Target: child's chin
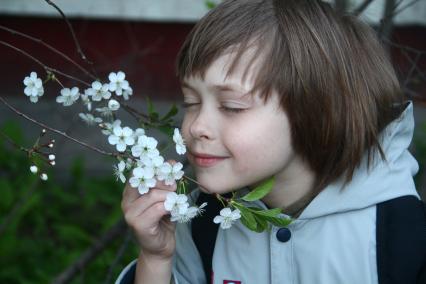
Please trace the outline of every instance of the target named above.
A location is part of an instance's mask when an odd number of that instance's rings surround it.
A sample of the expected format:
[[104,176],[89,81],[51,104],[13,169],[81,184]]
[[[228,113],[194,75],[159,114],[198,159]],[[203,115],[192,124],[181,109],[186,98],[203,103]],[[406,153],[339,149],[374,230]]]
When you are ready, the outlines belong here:
[[203,192],[209,194],[225,194],[236,190],[239,189],[229,185],[220,185],[216,183],[214,184],[200,182],[199,180],[200,184],[199,189]]

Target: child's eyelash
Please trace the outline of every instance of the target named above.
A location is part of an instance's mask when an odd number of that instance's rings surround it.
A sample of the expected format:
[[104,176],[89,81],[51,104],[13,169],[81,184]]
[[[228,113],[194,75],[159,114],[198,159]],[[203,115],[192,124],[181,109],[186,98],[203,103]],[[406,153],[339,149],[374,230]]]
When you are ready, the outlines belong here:
[[197,103],[184,103],[186,102],[182,103],[182,107],[184,108],[186,108],[199,104]]
[[[233,113],[239,113],[244,111],[247,109],[241,108],[233,108],[222,106],[221,105],[220,109],[226,112]],[[182,103],[182,108],[187,108],[201,104],[199,103],[184,103],[186,102]]]
[[239,113],[244,111],[246,109],[242,108],[231,108],[222,106],[222,107],[219,108],[227,112],[235,113]]

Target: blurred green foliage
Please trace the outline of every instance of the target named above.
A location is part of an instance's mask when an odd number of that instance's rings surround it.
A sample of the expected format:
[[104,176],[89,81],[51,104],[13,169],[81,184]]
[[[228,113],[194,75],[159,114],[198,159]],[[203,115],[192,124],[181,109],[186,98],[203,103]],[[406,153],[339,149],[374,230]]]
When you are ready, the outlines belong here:
[[[37,176],[30,173],[29,168],[30,164],[24,152],[15,150],[10,144],[1,137],[0,144],[0,283],[49,283],[64,270],[79,258],[83,252],[94,244],[99,237],[113,225],[122,218],[120,203],[123,185],[116,182],[112,175],[101,178],[94,178],[84,170],[84,162],[81,158],[75,160],[69,174],[73,178],[66,184],[61,184],[50,172],[48,182],[41,181]],[[126,238],[124,234],[119,237],[78,274],[71,283],[113,283],[121,270],[133,259],[137,256],[136,246],[131,242],[125,250],[123,256],[119,259],[111,273],[111,281],[106,281],[111,265],[116,262],[117,253]],[[26,145],[18,125],[9,122],[1,126],[2,131],[21,145]]]

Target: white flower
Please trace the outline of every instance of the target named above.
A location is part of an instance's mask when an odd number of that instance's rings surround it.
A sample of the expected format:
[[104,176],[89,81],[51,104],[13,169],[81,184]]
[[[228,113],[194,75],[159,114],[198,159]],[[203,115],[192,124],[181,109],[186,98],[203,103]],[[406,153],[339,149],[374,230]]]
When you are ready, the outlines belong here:
[[166,210],[171,212],[171,221],[174,222],[176,221],[180,223],[184,223],[189,221],[195,217],[201,214],[204,210],[203,208],[208,204],[204,202],[200,207],[194,206],[189,207],[188,199],[186,195],[182,194],[176,194],[175,192],[171,192],[167,194],[166,199],[164,203],[164,206]]
[[48,179],[48,178],[47,174],[43,173],[40,175],[40,177],[43,181],[47,181]]
[[112,145],[116,145],[116,149],[120,152],[124,152],[126,149],[127,145],[133,145],[135,141],[133,137],[133,130],[128,127],[123,128],[119,126],[115,126],[113,129],[113,133],[108,137],[108,142]]
[[97,124],[102,122],[102,119],[97,117],[94,117],[92,114],[88,113],[87,114],[83,113],[79,113],[79,117],[88,125],[92,125]]
[[113,167],[114,171],[114,175],[115,175],[117,180],[121,180],[122,183],[125,183],[126,181],[126,179],[123,173],[126,167],[126,163],[124,161],[120,161],[118,164]]
[[35,174],[36,172],[37,174],[38,170],[37,166],[33,165],[30,167],[30,171]]
[[111,72],[108,77],[110,81],[109,86],[109,90],[116,93],[117,97],[123,95],[123,91],[128,90],[130,86],[127,80],[125,80],[125,73],[121,71],[117,72],[118,73]]
[[112,117],[113,113],[108,107],[104,107],[100,108],[96,108],[95,110],[98,112],[100,112],[101,116],[106,117]]
[[154,178],[154,171],[152,168],[148,167],[143,168],[139,167],[138,167],[133,170],[133,176],[129,180],[130,185],[134,188],[137,188],[140,194],[144,194],[148,192],[150,188],[154,187],[156,183],[156,181]]
[[90,97],[91,97],[93,101],[100,101],[103,99],[108,99],[111,97],[111,93],[109,91],[109,85],[107,84],[103,84],[103,85],[98,81],[94,81],[91,86],[93,86],[92,87],[85,90],[85,94]]
[[233,211],[229,208],[224,208],[220,211],[220,215],[216,216],[213,221],[214,223],[219,224],[219,222],[222,229],[227,229],[231,227],[233,223],[241,217],[240,211],[237,209],[233,210]]
[[138,137],[137,144],[131,148],[132,154],[134,157],[138,157],[147,156],[151,158],[159,155],[159,151],[156,148],[158,141],[152,137],[148,137],[148,136],[143,135]]
[[135,141],[137,141],[141,135],[142,136],[145,135],[145,130],[141,128],[138,128],[134,130],[134,135]]
[[76,87],[71,88],[73,89],[65,88],[61,90],[61,95],[56,98],[56,102],[58,103],[62,103],[64,107],[65,106],[69,106],[71,105],[76,101],[77,101],[80,95],[79,93],[79,89]]
[[90,100],[88,95],[86,94],[82,94],[80,97],[83,103],[87,108],[89,112],[91,111],[92,107],[92,102]]
[[111,135],[113,132],[114,127],[122,125],[121,124],[121,120],[118,119],[116,120],[111,124],[112,123],[104,123],[105,130],[104,128],[102,131],[102,133],[105,135]]
[[173,140],[175,143],[176,152],[180,155],[182,155],[186,153],[186,149],[183,138],[182,137],[180,133],[178,128],[175,128],[174,131]]
[[157,174],[159,168],[163,165],[164,161],[164,159],[161,155],[153,156],[155,157],[150,157],[146,155],[142,155],[137,161],[137,165],[143,167],[149,167],[153,168],[155,173]]
[[56,158],[54,154],[50,154],[48,157],[49,160],[52,161],[56,159],[54,158]]
[[167,194],[166,199],[164,203],[164,206],[166,210],[171,212],[171,215],[185,214],[189,207],[188,201],[188,197],[184,194],[178,194],[174,192],[171,192]]
[[24,85],[26,86],[24,90],[25,95],[29,97],[30,101],[34,103],[38,102],[38,98],[40,97],[44,94],[44,90],[43,86],[42,81],[41,79],[37,77],[37,73],[36,72],[32,72],[31,71],[30,76],[24,78]]
[[181,214],[171,214],[171,222],[176,221],[180,223],[185,223],[200,215],[205,210],[203,209],[207,204],[208,203],[203,203],[200,207],[192,206],[187,209],[185,213]]
[[133,95],[133,90],[130,86],[126,89],[124,89],[122,94],[124,99],[127,100],[129,99],[129,96]]
[[120,107],[120,103],[117,101],[113,99],[109,100],[108,104],[108,108],[112,111],[117,111]]
[[166,162],[158,169],[157,178],[161,181],[165,180],[164,181],[166,185],[171,185],[176,181],[174,180],[178,180],[183,177],[184,172],[180,169],[184,168],[182,164],[178,162],[173,165],[173,167],[170,163]]

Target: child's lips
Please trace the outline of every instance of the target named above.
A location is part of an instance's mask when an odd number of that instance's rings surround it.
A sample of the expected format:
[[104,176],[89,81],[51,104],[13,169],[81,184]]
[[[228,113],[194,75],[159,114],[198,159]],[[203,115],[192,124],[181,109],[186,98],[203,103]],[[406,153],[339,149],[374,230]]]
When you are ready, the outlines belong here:
[[189,159],[193,161],[194,164],[200,167],[211,167],[215,165],[228,158],[229,157],[223,156],[217,156],[208,154],[200,153],[189,153]]

